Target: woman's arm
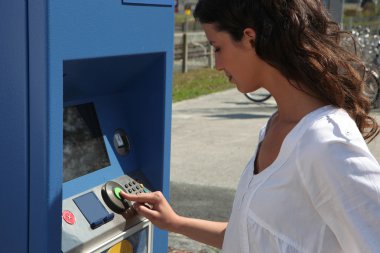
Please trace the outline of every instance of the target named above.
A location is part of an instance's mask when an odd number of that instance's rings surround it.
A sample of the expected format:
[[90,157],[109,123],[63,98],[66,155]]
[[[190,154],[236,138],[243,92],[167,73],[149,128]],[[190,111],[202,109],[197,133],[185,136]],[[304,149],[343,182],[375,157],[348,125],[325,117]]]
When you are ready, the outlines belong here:
[[157,227],[173,232],[182,234],[192,239],[218,248],[222,247],[225,231],[227,226],[227,222],[216,222],[179,216],[173,210],[161,192],[134,194],[126,194],[125,192],[121,192],[121,196],[127,200],[135,202],[134,207],[137,212],[151,221]]

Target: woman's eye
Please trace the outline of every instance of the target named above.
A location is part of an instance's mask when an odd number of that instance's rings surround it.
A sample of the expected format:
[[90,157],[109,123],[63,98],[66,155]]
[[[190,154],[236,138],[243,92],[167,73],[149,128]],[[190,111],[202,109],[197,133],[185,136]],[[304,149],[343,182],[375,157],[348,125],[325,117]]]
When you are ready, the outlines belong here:
[[216,47],[215,46],[214,51],[215,53],[220,51],[220,48]]

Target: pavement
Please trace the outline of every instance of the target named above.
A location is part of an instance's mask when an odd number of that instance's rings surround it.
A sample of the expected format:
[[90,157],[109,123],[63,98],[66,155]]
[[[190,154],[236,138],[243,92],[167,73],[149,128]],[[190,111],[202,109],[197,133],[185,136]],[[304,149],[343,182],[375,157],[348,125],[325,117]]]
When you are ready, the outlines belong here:
[[[179,102],[173,104],[172,115],[171,171],[171,188],[170,201],[174,210],[179,214],[191,217],[219,221],[228,221],[236,188],[242,171],[255,151],[259,130],[277,108],[273,98],[261,103],[254,103],[250,101],[242,94],[235,89],[229,90]],[[191,240],[181,235],[169,233],[169,252],[204,253],[220,252],[216,249]],[[378,161],[380,161],[380,136],[368,145],[371,151]],[[373,109],[372,113],[380,123],[380,109]]]

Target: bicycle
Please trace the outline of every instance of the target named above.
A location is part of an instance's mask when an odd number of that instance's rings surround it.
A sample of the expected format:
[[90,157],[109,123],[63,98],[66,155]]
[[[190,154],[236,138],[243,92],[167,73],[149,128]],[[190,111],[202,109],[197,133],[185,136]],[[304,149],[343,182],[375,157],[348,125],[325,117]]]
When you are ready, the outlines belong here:
[[379,75],[375,70],[367,69],[366,72],[365,84],[366,84],[364,88],[364,93],[368,98],[371,104],[371,105],[376,106],[375,102],[377,101],[379,94],[379,88],[380,84]]
[[271,95],[266,89],[262,88],[259,89],[253,92],[248,93],[244,93],[245,96],[250,100],[254,102],[259,103],[263,102],[267,100],[271,97]]
[[[373,69],[366,69],[365,85],[364,89],[364,93],[368,98],[371,104],[374,105],[379,96],[380,84],[380,78],[378,72]],[[264,102],[269,99],[271,95],[266,89],[262,88],[261,89],[248,93],[244,93],[245,96],[250,100],[256,103],[259,103]]]
[[376,106],[376,102],[379,96],[380,84],[379,74],[380,64],[379,54],[380,42],[380,37],[369,28],[367,27],[360,27],[360,26],[351,30],[352,36],[356,39],[358,47],[358,54],[363,60],[366,66],[365,73],[365,84],[364,94],[366,95],[373,106]]

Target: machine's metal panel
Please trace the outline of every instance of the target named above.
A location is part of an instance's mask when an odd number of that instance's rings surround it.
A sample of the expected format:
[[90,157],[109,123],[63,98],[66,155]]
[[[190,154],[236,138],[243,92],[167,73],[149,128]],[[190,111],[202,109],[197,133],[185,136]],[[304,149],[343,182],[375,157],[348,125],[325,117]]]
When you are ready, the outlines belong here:
[[27,10],[26,1],[0,1],[0,107],[1,122],[0,129],[0,171],[1,175],[0,180],[1,189],[0,194],[0,201],[1,205],[0,212],[0,230],[1,252],[27,252],[28,242],[28,197],[29,187],[28,158],[29,154],[28,141],[28,68],[27,60],[28,58],[27,51]]
[[89,251],[89,252],[94,253],[103,253],[111,246],[125,239],[129,239],[132,235],[132,237],[137,233],[146,232],[147,234],[147,244],[144,248],[143,250],[147,249],[145,250],[148,252],[152,252],[153,233],[152,232],[152,224],[146,220],[144,220],[135,226],[118,235],[119,236],[109,239],[111,240],[106,241],[95,249]]
[[[91,227],[84,215],[75,203],[75,199],[91,192],[93,192],[108,213],[114,213],[105,203],[101,195],[102,184],[87,191],[63,200],[63,210],[69,210],[75,217],[75,224],[69,224],[65,222],[62,223],[62,250],[64,253],[85,252],[99,251],[99,249],[111,244],[109,242],[124,238],[124,235],[130,233],[129,230],[134,228],[134,231],[141,229],[144,224],[151,223],[141,216],[136,216],[125,218],[119,214],[115,214],[113,219],[110,221],[97,228],[93,229]],[[127,182],[136,181],[126,175],[112,180],[124,186]],[[123,191],[126,190],[123,186]]]

